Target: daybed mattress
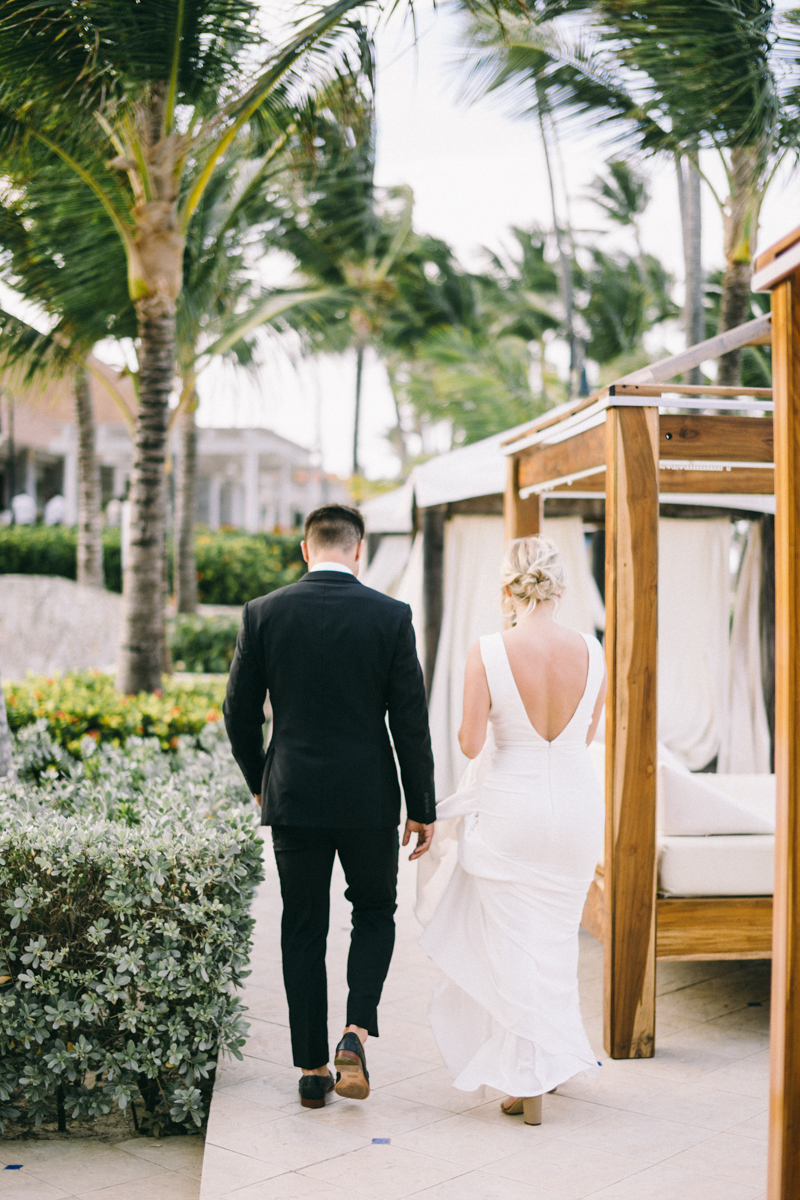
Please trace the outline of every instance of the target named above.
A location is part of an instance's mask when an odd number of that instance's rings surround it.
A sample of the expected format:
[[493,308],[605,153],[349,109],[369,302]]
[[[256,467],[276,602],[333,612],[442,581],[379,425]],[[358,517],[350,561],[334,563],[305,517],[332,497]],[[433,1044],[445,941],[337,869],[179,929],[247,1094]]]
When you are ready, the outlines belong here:
[[774,869],[774,835],[738,835],[659,837],[658,891],[673,896],[732,896],[771,895],[773,891]]

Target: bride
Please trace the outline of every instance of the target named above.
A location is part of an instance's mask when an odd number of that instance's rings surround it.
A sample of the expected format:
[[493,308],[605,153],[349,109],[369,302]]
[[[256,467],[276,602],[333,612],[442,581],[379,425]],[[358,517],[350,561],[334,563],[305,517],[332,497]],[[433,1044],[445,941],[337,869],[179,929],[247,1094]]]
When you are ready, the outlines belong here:
[[[459,818],[457,864],[421,940],[422,947],[446,975],[431,1001],[429,1017],[440,1052],[457,1088],[470,1092],[485,1084],[509,1093],[501,1108],[510,1115],[523,1112],[526,1124],[541,1123],[541,1097],[577,1073],[598,1071],[581,1019],[578,992],[578,932],[583,906],[603,846],[604,802],[587,750],[596,732],[606,692],[605,658],[597,639],[560,627],[555,617],[564,586],[563,568],[556,546],[544,537],[528,537],[510,543],[502,569],[503,605],[513,626],[505,632],[484,636],[469,649],[459,743],[471,762],[455,795],[437,805],[437,818]],[[425,889],[435,886],[422,878],[423,910]]]

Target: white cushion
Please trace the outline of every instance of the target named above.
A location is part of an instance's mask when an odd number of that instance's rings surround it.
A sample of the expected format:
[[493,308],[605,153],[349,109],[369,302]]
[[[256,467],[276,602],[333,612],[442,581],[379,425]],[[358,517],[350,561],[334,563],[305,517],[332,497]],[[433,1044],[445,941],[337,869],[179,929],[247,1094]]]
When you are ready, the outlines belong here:
[[773,891],[774,867],[774,836],[762,835],[739,836],[683,837],[666,837],[659,839],[658,889],[661,893],[677,896],[726,896],[771,895]]
[[[723,777],[728,785],[718,786],[716,775],[685,774],[661,762],[658,768],[658,832],[666,837],[679,836],[774,834],[774,777],[766,776]],[[773,810],[769,813],[770,779]],[[747,794],[753,798],[750,804],[745,801]]]

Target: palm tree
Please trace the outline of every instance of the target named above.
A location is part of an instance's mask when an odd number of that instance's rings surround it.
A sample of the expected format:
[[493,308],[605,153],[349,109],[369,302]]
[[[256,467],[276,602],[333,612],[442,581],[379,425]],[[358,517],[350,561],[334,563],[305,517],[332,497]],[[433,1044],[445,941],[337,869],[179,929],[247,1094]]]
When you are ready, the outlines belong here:
[[186,230],[216,168],[242,130],[279,98],[291,81],[300,86],[299,71],[313,69],[312,52],[319,58],[331,54],[331,33],[362,0],[335,0],[278,48],[269,48],[257,25],[259,6],[253,0],[105,0],[102,6],[82,0],[65,5],[51,1],[6,0],[0,11],[0,142],[18,157],[13,182],[20,188],[48,163],[59,159],[74,172],[74,186],[95,195],[109,215],[125,252],[129,293],[136,309],[139,364],[139,396],[131,490],[131,546],[124,588],[124,625],[117,685],[124,691],[154,690],[160,683],[164,639],[161,606],[153,601],[160,594],[165,524],[164,460],[166,455],[169,402],[175,379],[175,311],[182,284]]
[[[103,588],[103,574],[99,470],[95,452],[94,414],[89,385],[90,353],[96,342],[116,332],[117,336],[131,336],[136,332],[133,309],[121,274],[108,275],[109,264],[125,265],[118,239],[101,206],[93,198],[79,205],[67,186],[70,180],[61,164],[55,164],[31,183],[23,203],[12,194],[0,202],[0,278],[41,309],[51,328],[45,334],[0,309],[0,353],[7,368],[16,368],[25,382],[50,376],[68,376],[72,383],[78,433],[78,509],[77,578],[80,583]],[[118,394],[113,393],[130,428],[134,418]]]
[[[791,20],[762,0],[699,0],[682,6],[665,0],[641,4],[615,0],[546,0],[520,17],[518,4],[508,16],[487,5],[476,25],[477,69],[485,88],[505,87],[529,97],[536,80],[544,79],[557,108],[574,116],[615,126],[639,152],[667,152],[689,162],[702,174],[721,210],[724,226],[725,269],[721,310],[721,331],[740,324],[747,309],[751,266],[763,198],[777,168],[796,145],[795,85],[790,67],[798,54]],[[697,156],[702,148],[717,152],[728,183],[728,197],[720,196],[702,170]],[[720,383],[737,382],[741,353],[736,351],[720,360]],[[576,31],[576,15],[588,18]]]

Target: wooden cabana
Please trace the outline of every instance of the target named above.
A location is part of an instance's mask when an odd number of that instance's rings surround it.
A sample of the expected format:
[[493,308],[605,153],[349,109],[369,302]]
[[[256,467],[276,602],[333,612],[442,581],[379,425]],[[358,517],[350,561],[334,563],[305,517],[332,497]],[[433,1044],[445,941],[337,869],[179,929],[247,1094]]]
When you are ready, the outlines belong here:
[[[800,417],[800,229],[758,259],[754,287],[772,290],[773,331],[764,317],[628,377],[535,422],[507,442],[506,528],[509,538],[538,533],[543,495],[604,496],[606,539],[606,649],[609,684],[606,725],[606,846],[604,870],[592,889],[586,917],[604,941],[605,1002],[604,1042],[612,1058],[647,1057],[654,1053],[656,958],[773,957],[773,1010],[770,1200],[800,1196],[800,1039],[793,1034],[800,1020],[800,988],[796,968],[800,951],[800,795]],[[775,752],[777,783],[776,870],[774,901],[770,897],[658,898],[656,890],[657,646],[658,529],[659,499],[705,494],[734,497],[776,495],[776,697]],[[684,386],[667,380],[738,345],[773,341],[774,390]]]

